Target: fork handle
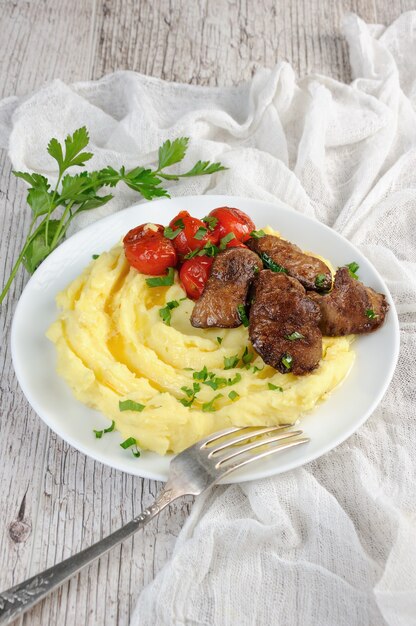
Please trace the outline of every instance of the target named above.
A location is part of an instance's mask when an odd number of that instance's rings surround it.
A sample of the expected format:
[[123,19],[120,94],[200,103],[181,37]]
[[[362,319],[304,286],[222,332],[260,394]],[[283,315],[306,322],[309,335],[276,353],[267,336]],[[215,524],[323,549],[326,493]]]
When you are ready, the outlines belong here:
[[143,527],[162,510],[182,494],[170,488],[166,484],[152,505],[131,521],[110,535],[89,547],[17,585],[0,594],[0,625],[8,624],[35,605],[46,596],[87,565],[104,554]]

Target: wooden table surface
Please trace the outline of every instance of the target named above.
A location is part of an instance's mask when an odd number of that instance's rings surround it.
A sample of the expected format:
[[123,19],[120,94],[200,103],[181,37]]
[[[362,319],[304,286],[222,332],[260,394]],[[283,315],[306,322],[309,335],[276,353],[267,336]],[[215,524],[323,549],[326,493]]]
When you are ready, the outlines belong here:
[[[354,11],[368,22],[389,24],[403,11],[416,8],[416,0],[203,0],[15,0],[0,0],[0,80],[1,97],[26,94],[57,77],[67,82],[94,79],[119,69],[129,69],[164,79],[211,86],[236,83],[249,79],[259,66],[272,67],[278,60],[288,60],[300,76],[316,71],[347,82],[350,78],[347,47],[339,29],[343,13]],[[4,589],[90,545],[138,514],[152,500],[160,485],[109,469],[77,452],[48,429],[28,405],[16,382],[10,357],[9,336],[14,308],[27,278],[21,270],[1,310],[0,521],[0,589]],[[157,521],[73,579],[16,623],[34,626],[126,625],[140,590],[151,581],[171,555],[177,535],[189,511],[189,502],[172,505]],[[29,222],[24,187],[12,174],[6,151],[0,153],[0,269],[2,285],[18,254]]]

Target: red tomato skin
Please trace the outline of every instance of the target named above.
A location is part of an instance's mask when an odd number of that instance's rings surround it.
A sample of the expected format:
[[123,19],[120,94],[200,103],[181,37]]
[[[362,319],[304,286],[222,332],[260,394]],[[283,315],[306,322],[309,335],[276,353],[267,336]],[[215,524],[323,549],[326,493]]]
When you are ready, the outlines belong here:
[[247,246],[236,238],[235,238],[231,240],[226,244],[226,248],[230,248],[237,247],[247,248]]
[[172,242],[163,235],[164,227],[156,223],[157,231],[147,228],[147,224],[143,224],[129,231],[124,238],[123,241],[126,259],[131,266],[143,274],[155,276],[165,274],[169,267],[175,267],[177,262],[177,255]]
[[238,240],[243,242],[249,239],[250,233],[255,229],[255,225],[249,216],[239,209],[231,207],[219,207],[211,211],[209,215],[215,217],[218,221],[213,232],[220,239],[232,231]]
[[182,284],[189,298],[196,300],[201,296],[210,274],[210,270],[213,262],[213,257],[200,256],[202,257],[195,257],[184,262],[180,270],[179,276]]
[[[172,240],[175,248],[179,255],[184,256],[193,250],[200,249],[207,243],[212,243],[216,244],[218,240],[217,234],[210,230],[207,225],[201,220],[192,216],[186,211],[182,211],[172,219],[169,225],[175,231],[178,227],[174,224],[180,219],[183,221],[184,227],[176,237]],[[208,230],[201,239],[195,239],[194,236],[200,227]]]

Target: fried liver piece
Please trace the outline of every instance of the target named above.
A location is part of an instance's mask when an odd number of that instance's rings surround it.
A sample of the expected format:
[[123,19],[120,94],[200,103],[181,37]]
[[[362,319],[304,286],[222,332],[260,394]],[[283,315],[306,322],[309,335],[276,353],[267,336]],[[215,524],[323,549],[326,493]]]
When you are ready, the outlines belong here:
[[299,247],[274,235],[266,235],[257,239],[251,237],[246,243],[250,249],[257,253],[263,261],[266,268],[268,265],[268,258],[274,263],[284,268],[289,276],[297,279],[307,290],[326,291],[330,289],[332,284],[332,276],[330,271],[324,262],[317,258],[303,253]]
[[238,305],[245,305],[250,284],[262,266],[260,259],[256,254],[247,248],[235,247],[219,253],[212,264],[210,276],[201,297],[196,301],[191,317],[192,326],[200,328],[218,327],[223,328],[233,328],[242,325],[237,309]]
[[264,270],[259,273],[254,282],[254,301],[251,307],[249,319],[249,335],[254,348],[266,363],[283,373],[291,372],[298,375],[307,374],[317,367],[322,355],[322,335],[318,326],[320,315],[319,306],[305,294],[305,290],[297,280],[283,273],[276,273],[269,270]]
[[327,296],[314,293],[308,295],[319,305],[321,312],[320,328],[323,335],[330,336],[339,336],[351,334],[358,334],[372,332],[381,326],[384,321],[389,306],[384,295],[375,291],[352,277],[345,266],[337,270],[332,291]]

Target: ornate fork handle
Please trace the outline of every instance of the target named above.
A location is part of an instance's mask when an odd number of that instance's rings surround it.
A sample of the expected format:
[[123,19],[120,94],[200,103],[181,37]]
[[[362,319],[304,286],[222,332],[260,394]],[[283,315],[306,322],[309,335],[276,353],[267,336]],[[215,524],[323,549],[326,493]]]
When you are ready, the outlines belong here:
[[131,521],[107,537],[78,553],[0,594],[0,625],[8,624],[33,606],[80,570],[143,527],[171,502],[183,494],[165,486],[152,505]]

